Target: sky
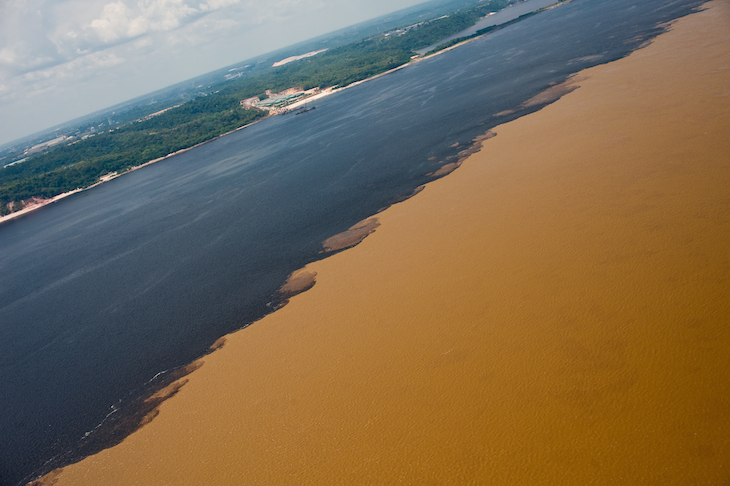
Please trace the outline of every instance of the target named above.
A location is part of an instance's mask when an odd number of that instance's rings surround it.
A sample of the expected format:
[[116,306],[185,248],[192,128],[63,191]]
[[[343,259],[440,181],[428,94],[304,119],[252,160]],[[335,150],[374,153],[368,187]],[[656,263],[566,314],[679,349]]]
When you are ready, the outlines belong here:
[[423,0],[64,0],[0,0],[0,145],[124,101],[231,64],[363,21],[423,2]]

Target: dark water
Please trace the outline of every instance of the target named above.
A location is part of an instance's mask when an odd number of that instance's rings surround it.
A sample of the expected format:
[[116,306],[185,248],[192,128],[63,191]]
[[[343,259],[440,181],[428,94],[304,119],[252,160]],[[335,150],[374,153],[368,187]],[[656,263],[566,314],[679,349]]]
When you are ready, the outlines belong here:
[[455,39],[468,37],[485,28],[502,24],[516,19],[521,16],[558,3],[559,0],[524,0],[523,2],[513,5],[493,14],[483,18],[474,25],[439,41],[423,49],[417,51],[419,54],[424,55],[439,46]]
[[572,73],[589,66],[621,58],[659,32],[658,24],[691,12],[700,2],[693,0],[575,0],[570,4],[532,17],[473,43],[316,102],[316,109],[300,116],[279,116],[62,201],[0,227],[0,485],[15,485],[68,459],[67,454],[115,408],[128,408],[156,374],[190,363],[221,336],[246,325],[268,312],[278,289],[290,272],[320,257],[321,241],[371,215],[430,179],[426,175],[456,153],[455,142],[464,145],[499,122],[492,114],[510,109]]

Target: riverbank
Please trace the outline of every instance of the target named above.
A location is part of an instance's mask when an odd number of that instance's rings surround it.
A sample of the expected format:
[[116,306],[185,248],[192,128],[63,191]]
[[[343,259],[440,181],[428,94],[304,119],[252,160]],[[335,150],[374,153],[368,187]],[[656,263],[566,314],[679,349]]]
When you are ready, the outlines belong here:
[[[0,217],[0,224],[20,217],[79,192],[85,191],[130,172],[190,150],[234,132],[248,127],[264,118],[229,131],[204,142],[177,151],[130,168],[130,169],[120,173],[114,172],[101,177],[98,182],[88,186],[74,189],[47,199],[35,197],[29,203],[24,199],[27,203],[22,209]],[[470,37],[450,47],[426,56],[413,56],[410,61],[389,70],[356,82],[340,87],[335,86],[324,89],[322,92],[289,105],[279,112],[269,113],[272,115],[288,113],[327,96],[398,71],[407,67],[414,63],[462,45],[479,37]],[[158,115],[182,105],[178,105],[154,114]],[[520,20],[516,19],[509,22],[504,22],[504,26]],[[565,2],[559,2],[558,5]]]
[[488,28],[497,28],[515,23],[523,19],[532,14],[558,6],[565,1],[555,0],[525,0],[525,1],[511,5],[497,12],[492,12],[480,20],[474,25],[468,28],[447,37],[431,45],[416,51],[419,55],[424,55],[438,48],[439,46],[461,40],[465,42],[482,36],[475,36],[478,32]]
[[184,153],[211,142],[227,135],[251,126],[261,121],[266,118],[262,118],[255,121],[205,141],[169,154],[130,168],[124,172],[118,173],[116,172],[102,176],[98,182],[90,186],[63,193],[48,199],[40,199],[36,202],[30,204],[18,211],[0,217],[0,224],[18,218],[53,203],[80,192],[86,191],[124,175],[156,163]]
[[730,427],[726,393],[730,378],[728,317],[730,214],[728,205],[730,132],[730,9],[727,2],[714,1],[708,10],[681,19],[649,46],[622,60],[584,71],[573,82],[579,87],[543,110],[494,129],[497,134],[449,176],[429,184],[420,194],[377,215],[380,226],[356,247],[305,267],[317,283],[283,308],[242,331],[229,335],[224,348],[208,356],[175,397],[160,405],[158,417],[118,445],[52,475],[57,484],[581,484],[605,482],[640,484],[717,484],[727,479]]

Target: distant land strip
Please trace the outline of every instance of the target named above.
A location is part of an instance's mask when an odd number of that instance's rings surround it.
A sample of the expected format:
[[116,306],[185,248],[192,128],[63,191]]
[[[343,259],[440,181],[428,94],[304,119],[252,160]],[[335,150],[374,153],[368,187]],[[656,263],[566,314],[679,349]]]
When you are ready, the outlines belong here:
[[[515,0],[490,0],[477,6],[372,37],[282,64],[268,72],[242,77],[223,88],[180,105],[171,107],[98,133],[90,126],[76,137],[65,139],[58,143],[45,143],[36,154],[16,154],[16,161],[0,169],[0,223],[24,214],[79,191],[100,184],[134,169],[163,159],[252,124],[268,116],[291,111],[308,99],[313,99],[400,68],[422,58],[417,51],[463,31],[491,13],[499,11],[513,4]],[[480,31],[471,36],[453,40],[426,54],[430,55],[499,28],[495,26]],[[511,24],[529,16],[529,14],[507,23]]]

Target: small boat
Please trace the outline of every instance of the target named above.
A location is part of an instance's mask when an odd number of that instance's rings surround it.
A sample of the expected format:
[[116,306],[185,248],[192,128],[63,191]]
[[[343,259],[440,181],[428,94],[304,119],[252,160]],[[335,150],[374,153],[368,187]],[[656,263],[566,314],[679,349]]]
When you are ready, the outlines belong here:
[[311,111],[315,109],[316,107],[314,106],[307,108],[306,105],[304,107],[295,113],[295,115],[297,115]]

